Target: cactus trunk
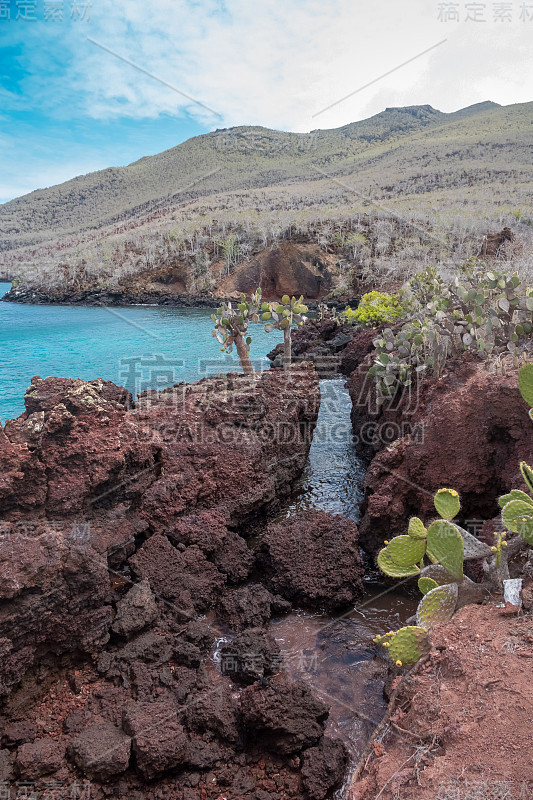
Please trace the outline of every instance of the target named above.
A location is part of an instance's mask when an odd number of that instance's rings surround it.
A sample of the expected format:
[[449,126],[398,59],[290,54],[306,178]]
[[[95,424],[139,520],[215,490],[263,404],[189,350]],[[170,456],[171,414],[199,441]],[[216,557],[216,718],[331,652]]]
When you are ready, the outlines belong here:
[[290,325],[284,329],[284,348],[283,361],[284,369],[289,369],[291,364],[292,356],[292,338]]
[[242,336],[243,335],[235,335],[235,339],[234,339],[236,348],[243,371],[245,375],[253,374],[254,370],[250,359],[248,349]]

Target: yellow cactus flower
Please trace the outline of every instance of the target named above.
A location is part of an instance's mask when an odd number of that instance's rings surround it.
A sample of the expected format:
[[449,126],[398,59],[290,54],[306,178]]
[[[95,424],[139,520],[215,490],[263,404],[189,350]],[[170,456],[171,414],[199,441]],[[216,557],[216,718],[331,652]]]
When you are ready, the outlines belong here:
[[403,665],[401,660],[398,660],[394,663],[396,663],[396,666],[400,667],[404,666]]

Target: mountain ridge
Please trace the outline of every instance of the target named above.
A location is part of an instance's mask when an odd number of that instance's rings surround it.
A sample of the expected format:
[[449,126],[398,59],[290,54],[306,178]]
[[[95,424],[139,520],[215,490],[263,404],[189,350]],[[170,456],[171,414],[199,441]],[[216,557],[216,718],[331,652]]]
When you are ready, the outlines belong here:
[[[428,105],[390,108],[369,118],[334,129],[318,129],[305,134],[279,131],[259,126],[238,126],[199,135],[156,155],[143,157],[123,167],[111,167],[82,175],[57,185],[37,190],[0,206],[0,249],[4,250],[41,241],[49,235],[62,235],[109,224],[118,219],[127,219],[129,214],[151,202],[157,204],[164,198],[186,201],[193,198],[243,188],[249,189],[276,184],[283,180],[314,179],[307,169],[311,161],[346,167],[350,157],[371,156],[373,148],[385,145],[396,146],[416,134],[460,124],[479,116],[529,106],[533,118],[533,103],[502,107],[487,101],[447,114]],[[229,174],[224,182],[213,177],[224,170]]]

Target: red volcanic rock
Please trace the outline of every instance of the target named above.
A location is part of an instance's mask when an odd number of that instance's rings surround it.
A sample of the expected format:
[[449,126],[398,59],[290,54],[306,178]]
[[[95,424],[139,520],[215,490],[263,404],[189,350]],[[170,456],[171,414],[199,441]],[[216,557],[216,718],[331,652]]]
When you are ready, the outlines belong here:
[[73,760],[84,774],[100,780],[109,780],[123,773],[128,768],[131,751],[131,738],[116,726],[108,722],[100,722],[84,730],[73,742],[70,749]]
[[309,800],[323,800],[328,794],[331,789],[340,785],[344,776],[348,762],[348,753],[342,741],[324,737],[317,747],[308,748],[303,757],[302,781]]
[[290,682],[284,679],[275,680],[268,684],[256,683],[244,690],[241,695],[241,711],[244,724],[249,734],[269,750],[285,755],[297,753],[317,743],[323,734],[325,722],[328,716],[328,709],[322,702],[313,697],[309,688],[303,681]]
[[34,378],[25,398],[27,411],[0,430],[0,510],[4,517],[0,540],[0,566],[4,601],[0,613],[0,677],[4,690],[19,680],[30,665],[50,648],[92,651],[105,642],[112,608],[103,601],[109,589],[106,561],[116,570],[135,552],[137,538],[172,529],[177,548],[160,536],[136,555],[139,577],[147,577],[156,593],[184,608],[187,614],[212,606],[225,583],[245,580],[252,560],[243,540],[225,526],[281,501],[304,466],[320,406],[317,375],[309,364],[286,373],[273,371],[248,377],[231,375],[144,396],[135,408],[129,411],[130,397],[125,390],[103,381]]
[[27,411],[0,431],[0,511],[37,507],[58,519],[81,514],[95,519],[96,526],[107,510],[135,506],[152,530],[166,529],[186,512],[218,506],[230,519],[239,520],[269,504],[273,504],[290,491],[290,485],[303,468],[317,419],[320,397],[317,377],[312,366],[303,364],[288,372],[271,371],[250,376],[230,375],[225,378],[208,378],[198,383],[143,395],[132,411],[128,411],[129,396],[117,386],[100,381],[34,378],[26,397]]
[[184,730],[177,720],[177,711],[165,700],[159,702],[133,703],[127,706],[123,718],[123,728],[133,739],[133,751],[136,761],[136,767],[144,778],[150,780],[179,765],[185,760],[187,749],[187,738]]
[[158,477],[143,494],[139,507],[141,515],[156,529],[167,529],[180,516],[195,509],[216,508],[225,512],[231,522],[256,514],[266,505],[275,505],[289,492],[293,479],[303,470],[317,417],[320,398],[317,376],[313,368],[305,363],[286,372],[276,370],[248,376],[230,374],[224,378],[205,379],[196,384],[182,385],[157,393],[147,393],[140,397],[130,417],[138,426],[152,431],[154,444],[158,447]]
[[350,519],[321,511],[309,510],[294,515],[280,523],[270,524],[261,542],[258,562],[264,582],[273,591],[299,606],[329,610],[353,603],[362,594],[362,579],[364,572],[358,546],[358,532],[356,524]]
[[379,335],[379,329],[363,328],[356,333],[341,353],[341,371],[345,374],[349,375],[355,370],[374,349],[373,344],[374,339]]
[[234,682],[245,684],[250,684],[261,678],[271,675],[281,667],[282,661],[278,644],[272,636],[262,629],[250,629],[240,634],[222,647],[220,652],[221,658],[220,665],[222,673],[226,675]]
[[238,632],[242,631],[248,628],[261,628],[269,621],[273,613],[287,613],[292,605],[281,597],[272,595],[262,584],[257,583],[241,587],[226,594],[221,600],[217,610],[217,618],[221,623]]
[[23,469],[23,489],[15,484],[13,494],[4,500],[4,508],[27,505],[24,500],[28,484],[33,485],[35,472],[46,472],[46,495],[43,497],[42,481],[37,483],[38,501],[34,505],[46,505],[47,513],[59,516],[85,514],[100,501],[112,499],[114,505],[131,495],[146,474],[154,471],[154,450],[148,437],[142,436],[132,423],[125,408],[125,398],[117,386],[101,381],[84,382],[80,380],[49,378],[45,380],[34,378],[25,398],[27,412],[18,418],[7,422],[4,431],[9,442],[18,444],[24,454],[26,465]]
[[413,416],[415,435],[404,436],[382,451],[374,458],[365,479],[367,494],[359,527],[361,545],[373,552],[383,545],[383,541],[399,533],[404,533],[409,517],[415,515],[428,520],[436,517],[432,495],[441,487],[455,488],[461,495],[461,519],[466,522],[493,518],[498,514],[497,497],[513,488],[523,487],[518,465],[521,460],[531,461],[533,454],[531,427],[527,407],[519,394],[516,371],[501,377],[491,374],[473,364],[451,365],[448,371],[439,381],[428,381],[423,384],[418,406]]
[[109,640],[108,629],[111,622],[111,607],[104,603],[109,590],[109,576],[106,562],[86,543],[80,546],[74,537],[52,530],[43,521],[30,536],[19,532],[13,524],[0,539],[0,652],[0,694],[4,694],[21,679],[37,658],[51,649],[57,653],[78,649],[87,653],[96,653]]
[[135,556],[130,559],[130,564],[139,577],[147,580],[156,596],[171,602],[178,609],[192,614],[192,608],[201,613],[214,605],[220,594],[224,584],[224,578],[214,565],[208,562],[201,550],[196,546],[187,547],[182,553],[162,535],[154,535],[142,546]]
[[19,772],[26,780],[32,780],[45,775],[55,772],[62,766],[65,753],[65,744],[51,738],[39,739],[33,742],[24,744],[18,748],[16,759],[16,765]]
[[226,576],[229,583],[238,583],[243,581],[248,577],[254,561],[253,553],[242,537],[227,528],[225,516],[219,512],[212,510],[201,512],[197,515],[191,515],[179,519],[167,534],[172,542],[186,546],[195,545],[200,549],[208,560],[213,562],[219,571]]

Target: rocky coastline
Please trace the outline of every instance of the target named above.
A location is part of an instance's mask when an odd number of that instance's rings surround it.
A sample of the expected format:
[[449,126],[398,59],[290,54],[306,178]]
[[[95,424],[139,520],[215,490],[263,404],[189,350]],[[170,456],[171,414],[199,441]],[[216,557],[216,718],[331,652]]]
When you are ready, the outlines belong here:
[[[409,516],[429,513],[432,493],[442,485],[453,485],[464,498],[462,523],[494,524],[496,495],[519,485],[518,462],[532,457],[528,415],[516,387],[516,374],[494,375],[473,359],[449,363],[439,379],[426,379],[417,388],[415,404],[404,399],[396,409],[376,409],[368,379],[373,334],[324,320],[310,322],[294,336],[294,366],[287,372],[276,368],[251,376],[231,374],[141,395],[136,402],[127,391],[108,382],[34,377],[25,397],[26,412],[0,429],[0,781],[7,785],[30,783],[41,793],[49,786],[91,786],[91,799],[117,797],[180,800],[323,800],[347,778],[348,754],[343,742],[325,732],[329,709],[304,682],[290,678],[268,626],[271,619],[299,608],[342,613],[362,596],[364,568],[359,547],[374,555],[386,537],[402,532]],[[346,375],[353,403],[352,425],[369,463],[360,523],[319,511],[303,511],[283,522],[271,520],[305,466],[320,406],[319,375]],[[353,789],[353,798],[370,796],[377,786],[370,770]],[[382,663],[382,679],[389,694],[400,685],[397,670]],[[422,738],[434,730],[417,731],[415,717],[396,717],[396,724]],[[400,683],[406,704],[425,675],[423,664],[412,694],[409,681]],[[447,674],[433,669],[430,678],[438,688]],[[266,519],[259,547],[249,545]],[[463,619],[476,618],[474,605],[463,610]],[[453,649],[444,639],[442,653],[449,659]],[[222,632],[225,642],[218,648],[215,631]]]
[[[268,527],[265,578],[245,538],[255,531],[254,520],[279,506],[305,465],[320,402],[318,378],[311,364],[301,364],[288,373],[276,369],[250,377],[231,375],[142,395],[136,403],[126,391],[107,382],[34,378],[25,398],[26,412],[0,430],[1,463],[0,620],[2,659],[0,663],[0,781],[13,786],[29,781],[41,793],[53,781],[62,786],[91,784],[91,798],[116,797],[191,800],[227,796],[243,798],[322,798],[344,778],[348,759],[343,743],[324,734],[329,708],[312,694],[306,683],[286,677],[275,643],[266,629],[271,616],[287,613],[307,589],[306,606],[344,608],[362,594],[356,524],[327,513],[292,519],[292,551],[286,552],[283,525]],[[231,652],[222,655],[221,670],[213,662],[214,634],[209,619],[230,636]],[[346,565],[327,586],[320,568],[326,558]],[[304,578],[300,595],[285,580],[288,565]]]

